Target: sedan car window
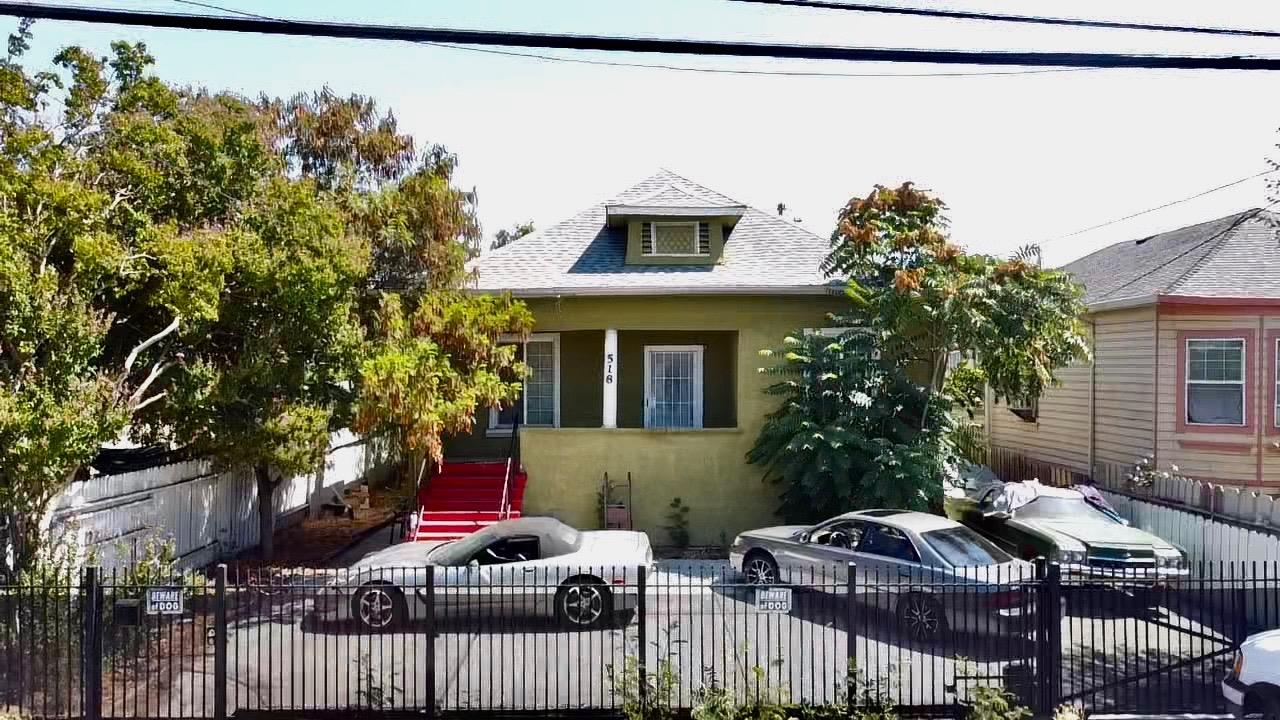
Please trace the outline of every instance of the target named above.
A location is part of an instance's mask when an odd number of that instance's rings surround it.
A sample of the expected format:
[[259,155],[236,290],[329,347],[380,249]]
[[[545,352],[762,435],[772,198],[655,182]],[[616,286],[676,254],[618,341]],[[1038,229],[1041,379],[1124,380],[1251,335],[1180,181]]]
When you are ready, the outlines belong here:
[[957,527],[926,532],[921,535],[922,539],[940,556],[953,567],[986,566],[1010,562],[1013,558],[986,539],[967,527]]
[[845,549],[852,549],[858,546],[862,536],[864,527],[862,523],[851,521],[841,521],[820,527],[812,533],[810,543]]
[[539,559],[539,541],[537,537],[527,536],[516,536],[501,539],[491,544],[475,555],[472,559],[482,565],[496,565],[517,562],[524,562]]
[[905,534],[895,528],[878,525],[871,525],[865,532],[858,547],[859,552],[911,562],[919,562],[919,554]]

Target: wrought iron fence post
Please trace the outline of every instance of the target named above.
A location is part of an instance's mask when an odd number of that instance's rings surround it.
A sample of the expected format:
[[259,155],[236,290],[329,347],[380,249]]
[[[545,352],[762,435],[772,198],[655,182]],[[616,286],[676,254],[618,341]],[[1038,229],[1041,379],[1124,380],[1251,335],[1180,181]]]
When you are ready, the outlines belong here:
[[648,682],[646,657],[647,651],[647,631],[646,616],[647,612],[646,591],[646,576],[647,568],[639,565],[637,576],[637,616],[639,649],[637,663],[639,680],[638,687],[638,698],[641,708],[647,708]]
[[227,618],[227,566],[219,563],[215,572],[214,599],[214,720],[224,720],[227,716],[227,689],[228,685],[227,644],[228,627]]
[[86,720],[101,720],[103,695],[102,688],[103,645],[102,640],[102,614],[103,594],[101,584],[100,568],[89,567],[84,570],[81,590],[82,594],[81,601],[82,639],[81,651],[83,679],[82,684],[84,696],[83,714]]
[[[1237,648],[1249,635],[1248,598],[1249,575],[1246,571],[1246,566],[1242,561],[1239,565],[1239,579],[1231,583],[1234,603],[1235,630],[1233,639]],[[1233,567],[1232,576],[1236,575]],[[1254,571],[1256,576],[1256,562]]]
[[856,625],[856,565],[853,561],[847,564],[846,592],[846,665],[845,669],[846,679],[846,702],[850,716],[852,716],[857,698],[856,678],[857,666],[855,629]]
[[1037,558],[1036,563],[1036,573],[1039,586],[1039,599],[1037,606],[1036,676],[1038,684],[1036,696],[1038,714],[1048,716],[1059,703],[1061,691],[1061,623],[1060,610],[1062,603],[1061,568],[1057,563],[1049,563],[1043,558]]
[[435,577],[434,567],[429,567],[425,577],[424,597],[426,608],[424,622],[424,630],[426,645],[425,677],[426,715],[428,719],[434,718],[436,713],[436,692],[435,671],[436,667],[435,588]]

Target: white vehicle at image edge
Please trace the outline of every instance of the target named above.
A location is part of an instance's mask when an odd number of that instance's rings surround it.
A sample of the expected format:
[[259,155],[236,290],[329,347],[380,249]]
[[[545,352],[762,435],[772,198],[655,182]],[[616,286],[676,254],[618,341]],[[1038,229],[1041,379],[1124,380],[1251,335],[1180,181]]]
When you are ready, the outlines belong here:
[[1248,715],[1261,714],[1265,720],[1280,720],[1280,630],[1273,630],[1249,636],[1240,646],[1231,670],[1222,683],[1223,694],[1234,715],[1239,718]]
[[322,588],[315,608],[318,621],[355,621],[363,628],[377,631],[391,629],[425,617],[429,607],[434,607],[434,617],[469,619],[482,622],[494,617],[523,616],[554,618],[566,625],[586,630],[608,624],[618,612],[636,608],[639,568],[652,569],[653,556],[648,536],[641,532],[619,531],[581,532],[554,519],[531,517],[499,522],[456,541],[441,544],[405,543],[371,553]]
[[1025,590],[1024,583],[1034,578],[1034,565],[1014,558],[966,526],[938,515],[900,510],[878,509],[847,513],[813,526],[781,526],[748,531],[736,537],[730,550],[730,563],[750,584],[765,586],[794,581],[798,586],[816,582],[830,589],[848,581],[850,562],[856,568],[855,591],[860,600],[896,614],[904,629],[915,637],[932,637],[949,630],[1011,635],[1028,633],[1036,611],[1033,594]]

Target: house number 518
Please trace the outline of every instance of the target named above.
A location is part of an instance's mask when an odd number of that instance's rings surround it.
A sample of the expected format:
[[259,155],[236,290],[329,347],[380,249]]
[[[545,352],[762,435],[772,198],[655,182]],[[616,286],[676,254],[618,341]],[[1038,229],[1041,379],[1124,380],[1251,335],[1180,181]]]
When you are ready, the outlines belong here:
[[615,358],[613,353],[607,353],[606,356],[605,375],[604,380],[606,384],[612,384],[614,377],[614,362]]

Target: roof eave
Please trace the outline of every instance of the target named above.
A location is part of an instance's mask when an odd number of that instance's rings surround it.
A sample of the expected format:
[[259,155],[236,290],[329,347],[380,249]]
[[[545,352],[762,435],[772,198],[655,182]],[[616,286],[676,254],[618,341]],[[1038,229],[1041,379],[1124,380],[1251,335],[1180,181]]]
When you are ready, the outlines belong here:
[[1157,295],[1147,295],[1143,296],[1137,296],[1112,300],[1106,300],[1087,304],[1087,310],[1090,312],[1098,312],[1133,308],[1156,304],[1158,299]]
[[616,218],[642,216],[673,217],[741,217],[747,212],[747,207],[743,205],[725,205],[692,207],[659,205],[628,205],[617,204],[606,206],[606,216],[610,218]]
[[736,285],[719,287],[693,286],[639,287],[562,287],[540,288],[473,288],[468,291],[475,294],[509,293],[516,298],[573,297],[608,297],[681,295],[690,296],[708,295],[713,296],[775,295],[780,296],[810,296],[834,294],[840,291],[843,286],[823,285],[798,285],[758,286]]

